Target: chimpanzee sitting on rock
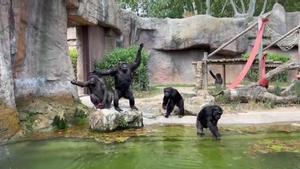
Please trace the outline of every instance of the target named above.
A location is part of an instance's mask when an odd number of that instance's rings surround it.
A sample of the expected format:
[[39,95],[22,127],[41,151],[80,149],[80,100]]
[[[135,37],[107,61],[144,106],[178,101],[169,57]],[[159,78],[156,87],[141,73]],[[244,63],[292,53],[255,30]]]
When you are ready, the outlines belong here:
[[163,103],[162,105],[163,109],[167,109],[166,112],[165,117],[168,118],[171,113],[176,105],[179,109],[179,117],[180,117],[184,116],[184,101],[182,97],[179,92],[175,89],[171,87],[166,87],[168,88],[164,88],[164,94]]
[[90,99],[92,103],[93,103],[95,107],[101,109],[106,108],[110,108],[111,106],[112,98],[112,94],[111,92],[107,90],[106,84],[103,78],[100,78],[96,75],[89,75],[88,80],[89,81],[82,82],[74,80],[71,81],[72,84],[75,85],[82,87],[86,87],[89,89],[90,95]]
[[218,130],[217,124],[219,119],[220,119],[223,112],[222,108],[217,105],[209,105],[207,106],[206,106],[198,113],[197,118],[196,124],[197,130],[197,134],[201,135],[202,136],[204,135],[203,128],[209,128],[214,137],[219,140],[221,136],[221,135]]

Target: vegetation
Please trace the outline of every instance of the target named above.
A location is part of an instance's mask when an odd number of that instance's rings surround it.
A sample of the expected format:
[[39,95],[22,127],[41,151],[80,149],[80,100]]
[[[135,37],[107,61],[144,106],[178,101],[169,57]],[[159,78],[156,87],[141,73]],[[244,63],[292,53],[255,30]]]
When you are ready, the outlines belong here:
[[77,70],[77,62],[78,52],[76,48],[73,48],[69,50],[69,55],[71,59],[73,68],[75,75],[76,78]]
[[[279,61],[283,63],[287,63],[290,59],[290,57],[288,55],[277,53],[268,52],[267,55],[267,60],[275,61]],[[259,73],[257,67],[256,69],[252,68],[248,73],[247,76],[247,80],[251,81],[252,82],[256,81],[255,82],[259,80]],[[287,82],[288,80],[288,72],[286,71],[284,72],[279,74],[272,78],[271,81],[282,82]],[[242,56],[244,58],[249,58],[249,53],[247,53]]]
[[52,126],[56,128],[57,129],[66,129],[67,127],[67,123],[65,119],[66,118],[61,118],[61,117],[56,115],[53,120]]
[[136,12],[138,15],[148,17],[156,17],[163,18],[167,17],[172,18],[181,18],[185,16],[189,16],[199,14],[206,14],[211,15],[217,17],[230,17],[245,14],[249,16],[257,16],[266,11],[270,11],[276,2],[281,4],[285,7],[286,11],[292,12],[300,10],[300,1],[296,0],[266,0],[262,1],[252,0],[183,0],[122,0],[118,0],[118,1],[122,8]]
[[72,120],[72,124],[79,126],[82,126],[88,123],[88,118],[87,118],[89,113],[90,113],[91,110],[86,106],[81,103],[82,102],[77,102],[76,105],[76,107],[74,115]]
[[[96,61],[95,68],[98,69],[109,69],[115,67],[117,67],[119,63],[123,62],[132,63],[135,61],[136,55],[138,49],[136,45],[128,48],[118,48],[114,49],[111,53],[105,54],[104,59],[100,61]],[[134,74],[133,88],[136,90],[144,91],[149,90],[149,85],[148,66],[149,54],[148,54],[144,51],[142,51],[142,59],[141,64]],[[114,85],[114,80],[110,77],[106,77],[107,83],[109,87],[113,87]]]

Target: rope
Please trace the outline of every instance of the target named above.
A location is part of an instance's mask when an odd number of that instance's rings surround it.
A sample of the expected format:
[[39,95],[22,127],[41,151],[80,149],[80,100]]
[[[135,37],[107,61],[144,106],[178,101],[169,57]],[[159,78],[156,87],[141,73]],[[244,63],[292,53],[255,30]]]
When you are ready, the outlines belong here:
[[261,47],[262,40],[263,38],[263,34],[267,21],[268,20],[262,20],[262,24],[261,24],[259,29],[258,34],[255,41],[254,46],[251,51],[250,56],[245,66],[242,71],[232,84],[229,87],[229,89],[233,89],[237,87],[242,81],[245,77],[253,63],[257,54],[258,54],[259,50]]

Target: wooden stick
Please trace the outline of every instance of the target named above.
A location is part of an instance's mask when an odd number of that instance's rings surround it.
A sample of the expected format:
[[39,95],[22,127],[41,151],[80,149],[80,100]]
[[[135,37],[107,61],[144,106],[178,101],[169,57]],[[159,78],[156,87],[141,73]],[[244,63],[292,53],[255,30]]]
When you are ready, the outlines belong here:
[[[258,22],[255,22],[246,29],[231,39],[225,43],[223,44],[207,56],[207,58],[208,58],[214,55],[221,50],[227,46],[235,40],[246,33],[258,24]],[[269,13],[262,19],[266,19],[271,13]]]

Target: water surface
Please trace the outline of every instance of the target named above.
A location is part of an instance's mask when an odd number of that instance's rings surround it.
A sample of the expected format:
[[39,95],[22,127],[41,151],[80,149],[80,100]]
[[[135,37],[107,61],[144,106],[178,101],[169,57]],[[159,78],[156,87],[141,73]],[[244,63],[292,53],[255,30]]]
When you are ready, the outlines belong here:
[[[123,143],[117,143],[107,144],[99,143],[89,140],[59,139],[43,141],[30,141],[4,145],[0,146],[0,169],[170,169],[221,169],[225,168],[232,169],[300,169],[300,152],[299,147],[293,147],[293,143],[300,143],[300,134],[296,132],[292,133],[266,133],[250,134],[230,132],[223,131],[223,136],[221,141],[215,141],[208,134],[201,138],[195,135],[195,127],[173,126],[154,128],[147,136],[135,137]],[[268,148],[273,148],[275,151],[259,150],[259,143],[266,143]],[[285,143],[281,145],[277,145],[277,143]]]

